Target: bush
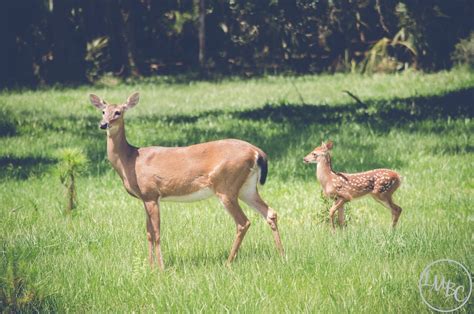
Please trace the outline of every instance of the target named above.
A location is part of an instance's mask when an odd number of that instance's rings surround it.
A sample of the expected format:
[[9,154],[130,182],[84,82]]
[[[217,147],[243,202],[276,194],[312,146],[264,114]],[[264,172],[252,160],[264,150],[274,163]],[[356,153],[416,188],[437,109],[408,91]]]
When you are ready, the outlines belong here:
[[462,39],[455,45],[455,49],[451,57],[452,61],[457,64],[470,66],[469,67],[474,69],[474,32],[470,32],[472,33],[466,38]]

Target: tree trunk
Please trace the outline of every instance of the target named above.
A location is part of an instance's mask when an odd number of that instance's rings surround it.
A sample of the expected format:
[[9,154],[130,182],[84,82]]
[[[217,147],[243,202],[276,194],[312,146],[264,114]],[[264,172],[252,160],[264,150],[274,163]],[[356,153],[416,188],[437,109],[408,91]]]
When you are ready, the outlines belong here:
[[[60,83],[77,82],[85,82],[85,66],[84,61],[86,46],[85,40],[80,32],[75,28],[80,25],[74,25],[70,20],[73,7],[70,0],[53,0],[52,24],[53,34],[53,57],[52,72],[53,80]],[[75,13],[78,14],[78,9]]]
[[64,82],[65,78],[65,69],[67,69],[66,58],[66,53],[67,21],[68,1],[62,0],[54,0],[53,5],[52,21],[53,37],[53,47],[52,76],[54,81]]
[[122,19],[119,7],[115,0],[107,0],[105,7],[106,13],[106,28],[109,39],[108,49],[110,54],[111,70],[117,75],[126,75],[125,71],[126,63],[126,56],[125,49],[122,37]]
[[72,211],[75,207],[75,201],[76,197],[75,188],[75,179],[73,174],[70,174],[70,180],[69,185],[67,189],[67,193],[68,203],[67,207],[68,211]]
[[198,58],[200,70],[204,72],[206,64],[205,49],[205,17],[206,13],[205,0],[197,0],[198,4],[198,11],[199,15],[198,24],[198,30],[199,50],[199,54]]
[[123,30],[122,34],[126,49],[127,63],[129,73],[132,77],[136,77],[140,76],[140,72],[137,63],[137,53],[135,35],[134,33],[135,29],[134,25],[135,21],[133,6],[134,5],[131,0],[125,0],[121,12],[123,24]]
[[2,88],[9,85],[12,80],[9,76],[10,68],[9,63],[15,57],[11,55],[15,47],[14,34],[13,30],[10,30],[8,25],[9,1],[0,1],[0,37],[2,41],[2,47],[0,50],[0,88]]

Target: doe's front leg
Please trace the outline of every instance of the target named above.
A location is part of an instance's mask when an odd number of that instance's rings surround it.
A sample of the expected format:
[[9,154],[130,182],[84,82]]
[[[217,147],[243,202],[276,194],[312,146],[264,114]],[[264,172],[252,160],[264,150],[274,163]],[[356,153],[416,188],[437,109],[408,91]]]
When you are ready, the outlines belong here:
[[154,246],[155,252],[156,261],[160,270],[164,270],[164,265],[162,256],[161,251],[160,226],[160,210],[158,201],[146,201],[144,202],[147,215],[147,219],[150,221],[147,224],[148,232],[151,236],[151,244],[149,244],[149,253],[150,263],[152,260],[152,251]]

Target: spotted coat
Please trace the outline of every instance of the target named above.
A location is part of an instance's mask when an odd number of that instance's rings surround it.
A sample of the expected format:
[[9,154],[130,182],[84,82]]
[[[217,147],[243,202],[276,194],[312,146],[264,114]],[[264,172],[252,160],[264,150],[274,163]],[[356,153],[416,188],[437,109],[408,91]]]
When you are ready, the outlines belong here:
[[331,182],[334,187],[335,192],[328,196],[335,197],[339,195],[347,199],[350,199],[359,197],[369,193],[375,193],[379,194],[394,190],[400,185],[400,176],[395,172],[388,169],[377,169],[359,173],[348,174],[350,173],[335,173],[336,175],[332,177]]

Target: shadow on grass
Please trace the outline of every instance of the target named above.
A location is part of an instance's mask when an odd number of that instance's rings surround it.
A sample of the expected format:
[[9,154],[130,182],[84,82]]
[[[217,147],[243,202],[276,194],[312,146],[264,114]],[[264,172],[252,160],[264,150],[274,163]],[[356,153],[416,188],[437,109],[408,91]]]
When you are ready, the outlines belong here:
[[[140,125],[140,129],[144,129],[140,139],[144,145],[183,146],[211,140],[226,138],[238,138],[246,140],[264,148],[273,161],[295,154],[295,143],[303,143],[309,132],[314,132],[316,126],[321,125],[321,134],[337,134],[341,132],[341,128],[350,127],[351,123],[360,123],[377,133],[385,133],[393,129],[402,129],[410,132],[443,133],[449,127],[444,123],[436,123],[424,130],[417,122],[428,120],[441,120],[464,118],[472,118],[474,114],[474,88],[467,88],[437,96],[400,98],[385,100],[362,99],[362,103],[354,104],[353,100],[341,105],[301,104],[267,104],[261,108],[239,111],[216,110],[193,114],[167,115],[152,115],[127,118],[128,126]],[[51,117],[34,121],[35,132],[48,131],[61,133],[70,132],[78,136],[88,143],[85,149],[94,168],[91,175],[99,175],[110,169],[105,156],[105,135],[98,133],[97,125],[100,117],[92,114],[81,117]],[[25,179],[31,176],[44,172],[55,160],[35,157],[15,158],[0,155],[0,166],[7,170],[1,172],[0,179],[5,178]],[[364,169],[358,168],[343,158],[341,163],[336,160],[338,168],[347,171],[357,171],[387,166],[384,156],[379,156],[373,153],[377,147],[366,143],[354,143],[347,141],[342,144],[352,151],[353,155],[364,159]],[[13,114],[2,118],[0,125],[0,136],[15,136],[30,132],[28,121],[22,121],[22,127],[17,126],[19,122]],[[472,152],[472,145],[467,147],[436,148],[441,153]],[[280,169],[279,174],[284,178],[291,176],[307,176],[307,169],[298,170],[303,167],[297,167],[296,171],[286,173]],[[217,120],[218,127],[209,127],[208,123],[199,123],[201,119]],[[394,156],[389,166],[397,168],[402,167],[402,162]],[[136,137],[129,134],[130,143],[136,143]],[[311,143],[307,149],[311,149],[318,143]],[[168,129],[176,136],[167,136]],[[301,162],[299,156],[295,163]],[[259,123],[245,123],[253,121]]]
[[[448,93],[441,96],[400,98],[387,100],[368,100],[358,104],[350,103],[334,106],[313,104],[268,104],[261,108],[233,112],[217,111],[204,112],[192,115],[156,116],[138,117],[130,120],[129,123],[141,123],[145,125],[152,124],[158,120],[171,124],[176,128],[180,128],[180,124],[192,124],[181,130],[179,138],[161,140],[157,144],[165,146],[183,146],[205,141],[231,137],[244,139],[264,148],[273,160],[283,158],[289,155],[291,150],[296,149],[291,145],[299,140],[303,142],[308,133],[314,130],[314,125],[320,125],[322,133],[336,134],[353,122],[363,124],[375,132],[383,134],[395,128],[412,132],[441,133],[445,132],[448,126],[443,123],[435,123],[427,129],[421,128],[416,122],[428,120],[441,120],[463,118],[469,118],[473,117],[474,88],[469,88]],[[337,167],[346,171],[359,171],[388,166],[385,156],[379,156],[374,153],[377,149],[375,145],[363,142],[354,143],[347,140],[343,145],[356,157],[364,159],[364,165],[355,165],[346,158],[336,158]],[[227,125],[217,128],[211,128],[195,123],[202,119],[211,120],[225,114],[236,121],[256,121],[262,123],[254,124],[247,124],[243,127],[231,122]],[[290,173],[279,170],[279,174],[285,178],[292,176],[306,176],[307,171],[303,170]],[[399,168],[403,166],[401,160],[393,155],[389,167]],[[440,148],[438,152],[466,152],[466,147],[454,147],[447,151]],[[263,127],[272,125],[280,131],[266,132]],[[317,143],[312,143],[308,149],[312,149]],[[302,160],[298,159],[294,163],[298,163]]]
[[17,125],[18,123],[13,113],[7,110],[1,108],[0,113],[0,137],[2,137],[13,136],[17,134]]
[[165,267],[175,267],[180,269],[191,266],[196,267],[202,267],[212,265],[218,267],[224,265],[226,260],[228,256],[228,252],[223,250],[216,251],[212,252],[207,252],[201,250],[193,252],[193,254],[181,255],[172,251],[168,256],[164,256],[166,263]]
[[18,157],[0,156],[0,167],[2,170],[0,173],[0,179],[4,179],[11,178],[23,180],[35,175],[40,175],[47,170],[48,167],[55,163],[55,160],[46,158],[38,157]]
[[313,123],[328,124],[354,121],[368,123],[380,131],[386,131],[390,128],[400,126],[404,123],[432,119],[461,118],[463,117],[470,118],[474,117],[474,88],[469,88],[448,93],[440,96],[397,98],[389,100],[368,100],[358,105],[346,104],[337,106],[321,105],[298,104],[266,105],[262,108],[240,112],[238,118],[257,120],[270,120],[276,122],[288,122],[292,124],[308,124]]
[[[166,263],[165,267],[175,267],[179,269],[190,267],[208,267],[211,265],[217,267],[226,267],[226,262],[229,256],[231,240],[231,237],[226,241],[229,242],[229,249],[223,249],[210,252],[205,250],[197,250],[192,252],[192,254],[180,255],[179,252],[170,252],[169,256],[164,256]],[[255,246],[250,247],[245,245],[245,239],[236,257],[231,266],[240,263],[248,263],[278,260],[282,260],[273,244],[259,243]]]

